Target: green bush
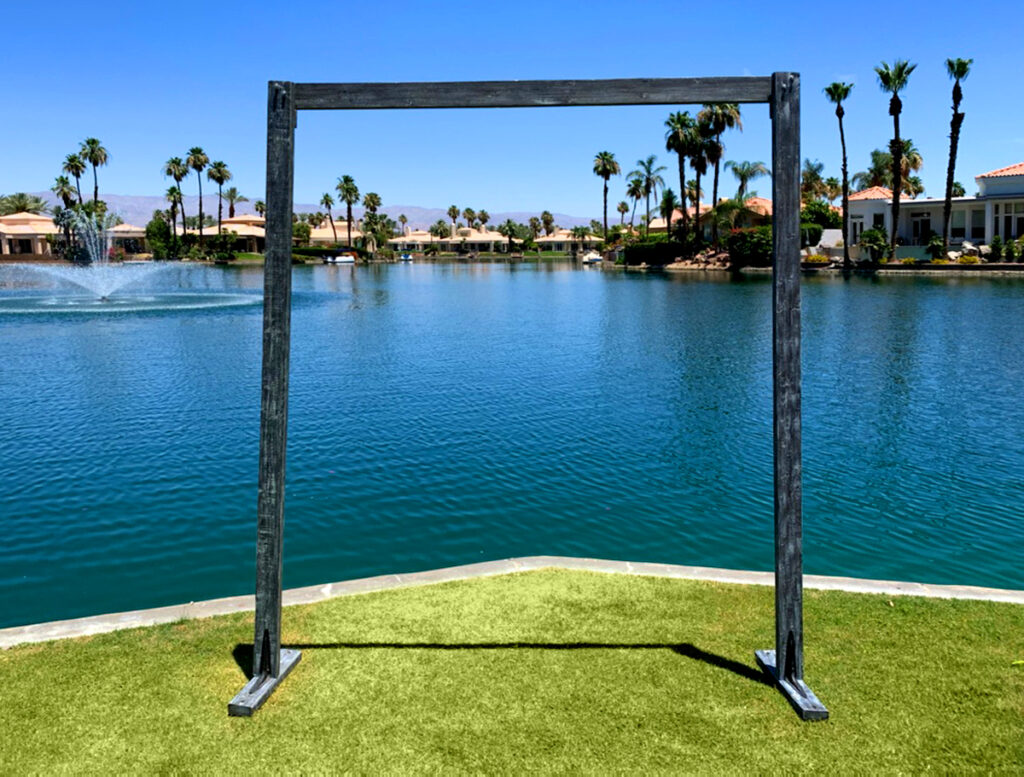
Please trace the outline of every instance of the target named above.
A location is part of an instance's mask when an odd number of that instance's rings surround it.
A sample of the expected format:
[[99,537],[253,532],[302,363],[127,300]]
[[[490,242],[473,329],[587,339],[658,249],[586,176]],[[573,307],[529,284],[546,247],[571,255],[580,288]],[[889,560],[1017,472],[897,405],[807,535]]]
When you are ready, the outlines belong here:
[[941,236],[933,233],[933,234],[928,243],[927,250],[933,260],[936,260],[943,257],[945,253],[945,246]]
[[1012,263],[1016,261],[1017,257],[1015,241],[1011,240],[1007,240],[1004,244],[1003,249],[1003,261],[1007,263]]
[[311,228],[308,223],[301,222],[293,224],[292,230],[293,234],[293,240],[297,241],[299,246],[308,246],[311,235]]
[[991,251],[990,260],[992,262],[997,262],[1001,261],[1003,250],[1003,242],[1000,236],[996,234],[990,244]]
[[820,254],[815,254],[807,257],[802,261],[813,264],[828,264],[831,260],[828,256]]
[[800,227],[801,237],[801,248],[817,246],[820,242],[823,231],[823,229],[819,224],[809,223],[801,223]]
[[769,225],[751,228],[737,229],[731,230],[726,240],[726,248],[733,268],[738,269],[746,266],[761,267],[771,266],[772,258],[772,229]]
[[172,238],[169,225],[163,218],[153,218],[147,225],[145,230],[146,240],[149,246],[154,259],[161,260],[168,258],[170,254]]
[[686,246],[675,241],[671,241],[659,236],[659,239],[629,245],[624,248],[624,260],[626,265],[633,266],[644,264],[651,266],[661,266],[668,264],[685,255]]
[[969,265],[978,264],[980,259],[976,256],[967,255],[963,255],[956,261],[960,264]]
[[871,261],[878,262],[888,254],[889,246],[887,232],[882,228],[873,228],[875,229],[865,230],[860,236],[860,244],[868,253]]
[[917,260],[911,256],[900,259],[900,263],[904,265],[913,265],[917,263]]
[[801,210],[800,222],[815,224],[823,228],[829,228],[833,229],[840,228],[842,223],[841,214],[835,211],[824,201],[817,200],[807,203]]

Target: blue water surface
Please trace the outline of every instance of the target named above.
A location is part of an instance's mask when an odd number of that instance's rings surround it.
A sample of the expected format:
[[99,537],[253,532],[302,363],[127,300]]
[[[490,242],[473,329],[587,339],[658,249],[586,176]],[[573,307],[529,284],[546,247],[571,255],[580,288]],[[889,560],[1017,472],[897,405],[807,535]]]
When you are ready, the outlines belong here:
[[[559,265],[416,265],[295,269],[284,573],[286,587],[521,555],[556,554],[766,570],[772,567],[771,279],[624,274]],[[253,304],[211,309],[78,315],[0,315],[0,627],[252,592],[253,588],[262,319],[258,296]],[[1014,278],[807,278],[803,285],[803,357],[805,570],[809,573],[1024,588],[1024,403],[1024,282]],[[208,268],[174,274],[177,291],[260,294],[261,268]]]

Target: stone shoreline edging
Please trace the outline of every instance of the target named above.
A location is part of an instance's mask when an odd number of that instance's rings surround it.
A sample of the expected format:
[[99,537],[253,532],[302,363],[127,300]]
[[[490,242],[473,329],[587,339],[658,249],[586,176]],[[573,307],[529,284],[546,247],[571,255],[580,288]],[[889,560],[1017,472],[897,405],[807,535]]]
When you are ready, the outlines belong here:
[[[642,562],[632,562],[556,556],[530,556],[476,563],[407,574],[393,574],[291,589],[283,591],[283,604],[287,606],[314,603],[349,595],[550,568],[685,579],[737,584],[774,586],[774,573]],[[101,634],[119,630],[254,610],[254,596],[246,595],[161,607],[0,629],[0,650],[22,644]],[[837,590],[856,593],[936,598],[981,600],[1024,605],[1024,591],[955,585],[940,585],[816,575],[804,575],[804,588],[811,590]]]

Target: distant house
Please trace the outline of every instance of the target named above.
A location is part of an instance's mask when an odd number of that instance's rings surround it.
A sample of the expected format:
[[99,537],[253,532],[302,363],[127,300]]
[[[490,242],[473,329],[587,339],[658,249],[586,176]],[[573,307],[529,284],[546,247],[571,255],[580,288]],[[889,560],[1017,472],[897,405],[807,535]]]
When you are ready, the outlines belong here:
[[581,240],[574,237],[570,229],[558,228],[550,235],[543,235],[536,238],[535,242],[541,251],[549,251],[561,253],[567,253],[572,251],[574,245],[582,242],[584,249],[594,248],[602,242],[602,238],[594,234],[589,234]]
[[[977,175],[978,196],[952,198],[950,229],[950,243],[957,245],[966,240],[978,244],[989,244],[997,234],[1005,240],[1024,237],[1024,162]],[[897,235],[905,245],[925,246],[933,233],[941,234],[944,204],[944,198],[911,198],[902,194]],[[850,195],[850,245],[856,245],[865,229],[881,228],[891,235],[891,211],[892,191],[883,187],[872,187]]]
[[51,219],[44,215],[24,212],[0,216],[0,255],[9,258],[40,258],[52,256],[49,236],[57,234],[59,230]]
[[[746,210],[738,213],[733,226],[737,228],[760,226],[770,222],[772,214],[772,200],[756,196],[752,196],[746,200]],[[704,239],[709,240],[712,234],[711,229],[712,211],[711,206],[701,203],[700,210],[702,231]],[[658,217],[652,219],[649,225],[649,232],[653,234],[666,232],[667,224],[664,218]],[[682,211],[678,209],[673,212],[672,219],[673,228],[682,221]],[[686,211],[691,222],[696,215],[696,207],[690,206]],[[724,198],[719,202],[727,202]]]

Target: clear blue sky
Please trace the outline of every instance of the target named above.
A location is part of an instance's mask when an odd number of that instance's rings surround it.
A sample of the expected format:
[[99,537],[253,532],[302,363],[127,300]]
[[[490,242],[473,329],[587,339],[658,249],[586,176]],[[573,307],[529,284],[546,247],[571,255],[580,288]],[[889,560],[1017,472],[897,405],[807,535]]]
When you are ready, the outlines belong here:
[[[269,79],[301,81],[388,81],[761,75],[777,70],[799,70],[803,86],[803,156],[824,161],[827,175],[839,175],[839,147],[835,116],[820,90],[834,79],[856,84],[846,110],[851,172],[866,167],[871,149],[884,146],[892,132],[886,97],[878,88],[872,66],[901,57],[919,64],[904,95],[903,135],[912,138],[926,160],[922,174],[928,195],[942,196],[946,163],[951,86],[943,66],[946,56],[973,57],[973,72],[964,85],[966,115],[956,176],[973,194],[975,174],[1024,160],[1024,117],[1017,88],[1022,70],[1019,3],[879,2],[673,2],[366,3],[192,2],[171,3],[16,3],[4,11],[5,111],[0,127],[0,193],[48,189],[63,159],[86,135],[99,137],[111,153],[110,165],[100,171],[101,190],[119,194],[160,194],[169,184],[159,173],[164,160],[197,145],[228,164],[242,193],[258,198],[264,191],[266,83]],[[296,202],[314,202],[346,172],[389,204],[558,212],[596,216],[600,214],[600,181],[590,172],[595,151],[611,150],[627,171],[638,158],[654,152],[667,167],[666,180],[676,189],[675,158],[664,151],[663,122],[671,107],[581,108],[476,111],[300,113],[297,141]],[[745,131],[726,136],[726,159],[770,161],[767,106],[744,106]],[[610,198],[622,199],[625,178],[614,181]],[[771,185],[762,179],[754,187],[767,195]],[[195,178],[185,182],[186,193],[195,193]]]

